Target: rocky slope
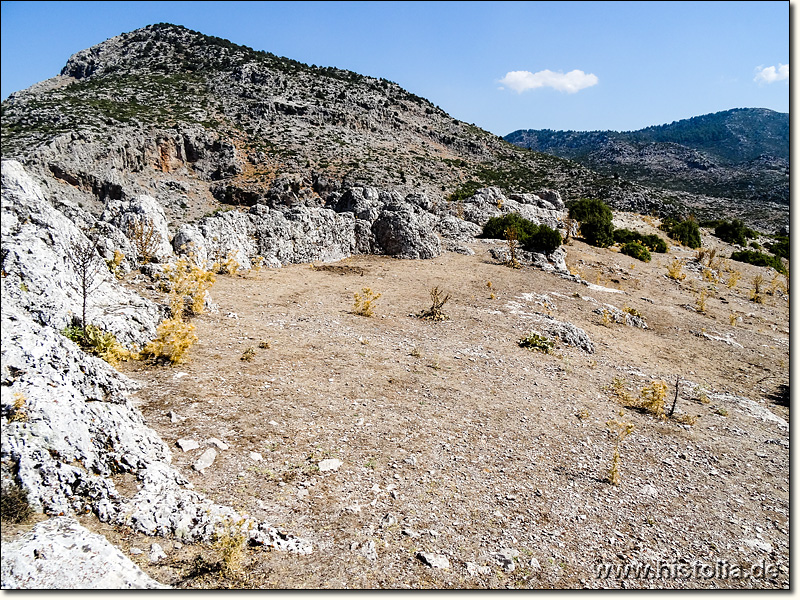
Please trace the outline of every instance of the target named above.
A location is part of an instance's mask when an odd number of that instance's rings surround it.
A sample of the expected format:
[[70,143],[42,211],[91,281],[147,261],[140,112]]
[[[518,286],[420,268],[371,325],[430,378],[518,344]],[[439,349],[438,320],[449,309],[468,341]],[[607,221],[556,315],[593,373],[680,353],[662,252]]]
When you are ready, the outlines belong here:
[[519,130],[507,135],[504,139],[520,146],[574,160],[598,172],[614,177],[621,177],[644,185],[737,200],[746,207],[758,207],[766,203],[789,204],[789,115],[765,109],[735,109],[630,132],[600,131],[587,132],[540,130]]
[[[169,222],[183,223],[225,205],[280,204],[330,205],[344,188],[368,185],[396,190],[402,195],[423,192],[435,203],[447,205],[447,199],[467,196],[483,186],[498,186],[507,193],[536,193],[544,189],[558,189],[565,200],[598,196],[620,209],[667,214],[704,211],[710,199],[690,193],[643,186],[542,153],[525,151],[477,127],[452,118],[432,103],[386,80],[337,69],[311,66],[168,24],[158,24],[113,38],[71,57],[60,75],[10,96],[2,108],[3,157],[16,158],[36,172],[89,193],[85,203],[90,212],[99,211],[107,197],[148,193],[164,205]],[[748,216],[748,222],[769,226],[786,219],[787,212],[772,208]],[[715,203],[729,212],[741,209],[724,198]]]
[[[237,504],[194,489],[181,464],[173,466],[173,452],[130,398],[140,385],[102,360],[88,355],[60,332],[83,319],[80,271],[69,256],[78,246],[95,245],[90,259],[98,266],[85,320],[111,333],[126,347],[143,346],[170,313],[157,277],[180,256],[190,254],[203,266],[227,257],[244,269],[343,259],[355,255],[380,254],[400,258],[434,259],[449,251],[486,261],[476,255],[474,239],[489,218],[515,211],[536,222],[564,228],[565,199],[594,195],[642,211],[682,212],[694,203],[714,211],[727,204],[685,193],[666,194],[619,179],[603,177],[575,163],[522,149],[448,115],[393,83],[338,70],[308,66],[170,25],[157,25],[117,37],[71,57],[61,75],[12,96],[2,106],[2,482],[25,488],[32,508],[52,516],[94,517],[132,535],[164,535],[179,544],[207,544],[222,531],[248,539],[250,545],[308,554],[314,543],[293,533],[291,521],[279,529],[268,514],[229,508]],[[4,587],[15,576],[21,587],[37,585],[22,554],[49,547],[48,536],[86,537],[71,521],[38,529],[3,566]],[[542,314],[538,327],[568,345],[590,353],[595,348],[583,329]],[[567,270],[563,248],[549,255],[524,255],[525,262],[580,286],[583,279]],[[190,468],[202,475],[226,444],[217,439]],[[131,585],[153,585],[130,572]],[[503,260],[503,250],[492,248],[490,260]],[[765,209],[765,221],[783,216]]]

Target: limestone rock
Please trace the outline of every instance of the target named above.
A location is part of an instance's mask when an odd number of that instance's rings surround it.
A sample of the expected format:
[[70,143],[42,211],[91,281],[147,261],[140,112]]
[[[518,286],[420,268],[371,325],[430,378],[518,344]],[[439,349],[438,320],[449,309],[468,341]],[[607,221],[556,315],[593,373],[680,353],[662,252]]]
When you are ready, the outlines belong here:
[[102,536],[90,532],[71,517],[56,517],[39,523],[29,532],[14,540],[3,542],[2,563],[2,588],[7,589],[169,589],[169,587],[153,580]]

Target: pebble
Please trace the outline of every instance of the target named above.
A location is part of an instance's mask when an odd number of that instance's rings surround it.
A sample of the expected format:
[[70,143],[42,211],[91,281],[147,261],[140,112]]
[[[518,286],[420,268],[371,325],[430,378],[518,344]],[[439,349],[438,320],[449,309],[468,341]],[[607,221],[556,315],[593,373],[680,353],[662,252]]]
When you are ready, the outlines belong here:
[[445,556],[431,553],[419,552],[415,555],[422,563],[432,568],[447,569],[450,567],[449,559]]
[[214,448],[208,448],[200,457],[193,466],[195,470],[202,473],[205,469],[212,465],[216,457],[217,453]]
[[185,439],[178,439],[176,443],[181,448],[183,452],[187,452],[196,449],[200,447],[200,445],[197,441],[193,440]]
[[378,559],[374,540],[369,540],[361,545],[358,549],[359,554],[360,554],[369,560],[374,561]]
[[207,441],[208,444],[216,446],[218,449],[223,450],[227,450],[229,449],[229,445],[228,445],[217,438],[209,438]]
[[255,462],[259,462],[263,460],[263,456],[259,453],[250,451],[252,452],[249,452],[249,458]]
[[397,518],[389,512],[383,518],[381,522],[381,526],[385,528],[390,527],[397,524]]
[[162,547],[157,543],[153,543],[150,548],[150,550],[148,558],[151,563],[155,563],[162,559],[166,558],[167,556]]
[[131,555],[141,555],[143,552],[143,550],[139,548],[135,547],[131,547],[129,551]]
[[338,459],[326,459],[318,463],[319,472],[336,471],[342,466],[343,462]]
[[178,415],[178,414],[171,410],[167,413],[170,419],[171,423],[177,423],[186,420],[186,417],[182,417]]

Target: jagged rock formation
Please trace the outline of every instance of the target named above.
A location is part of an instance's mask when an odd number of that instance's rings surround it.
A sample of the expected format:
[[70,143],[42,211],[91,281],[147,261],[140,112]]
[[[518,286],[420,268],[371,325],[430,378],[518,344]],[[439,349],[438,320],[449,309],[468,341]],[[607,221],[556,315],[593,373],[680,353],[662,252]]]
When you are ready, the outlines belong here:
[[[126,525],[143,533],[174,536],[188,540],[209,540],[220,524],[240,521],[240,515],[228,508],[216,505],[186,487],[187,481],[170,467],[171,455],[163,441],[147,426],[126,395],[138,386],[104,361],[88,355],[58,332],[80,315],[76,268],[66,258],[71,244],[87,240],[74,221],[55,208],[18,162],[2,161],[3,254],[2,303],[2,484],[21,484],[33,509],[54,515],[94,512],[102,520]],[[155,326],[166,310],[124,288],[104,266],[97,274],[98,290],[90,299],[87,320],[115,334],[124,344],[141,343],[155,336]],[[245,520],[242,524],[252,542],[305,553],[311,550],[310,543],[279,532],[268,525]],[[121,473],[132,473],[140,482],[140,490],[130,498],[118,493],[113,478]],[[99,223],[76,207],[69,206],[79,223]],[[110,223],[104,223],[110,239],[124,235]],[[140,198],[134,209],[153,204],[151,200]],[[122,206],[119,212],[110,211],[114,218],[127,214]]]
[[[619,209],[671,214],[700,209],[710,199],[685,192],[660,190],[593,172],[577,163],[522,149],[471,125],[452,119],[438,107],[388,81],[333,68],[310,66],[171,25],[159,24],[121,35],[72,56],[59,76],[12,95],[3,105],[4,158],[18,158],[48,186],[84,205],[88,212],[99,216],[108,200],[150,195],[162,205],[173,230],[222,206],[332,206],[333,196],[358,186],[397,191],[404,198],[421,192],[440,207],[485,187],[499,187],[505,195],[558,189],[565,200],[598,196]],[[772,207],[755,219],[776,219]],[[730,211],[730,201],[718,200]]]

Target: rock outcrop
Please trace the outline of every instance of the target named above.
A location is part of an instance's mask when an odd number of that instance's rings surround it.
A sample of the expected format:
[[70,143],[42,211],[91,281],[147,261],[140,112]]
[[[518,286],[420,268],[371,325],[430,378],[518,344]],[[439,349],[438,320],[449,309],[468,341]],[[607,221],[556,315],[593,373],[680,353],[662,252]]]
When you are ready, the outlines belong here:
[[2,589],[80,590],[85,589],[170,589],[150,577],[102,536],[90,532],[71,517],[57,517],[37,524],[30,532],[15,540],[4,543],[2,558]]

